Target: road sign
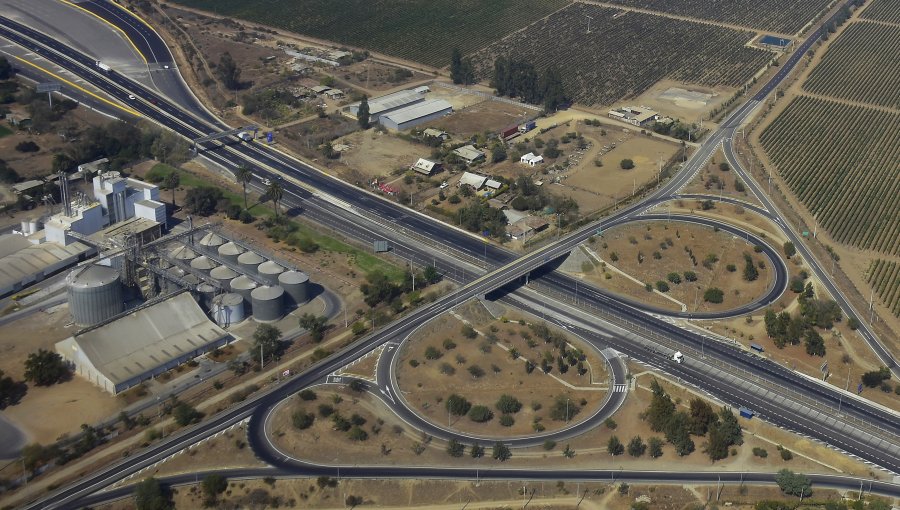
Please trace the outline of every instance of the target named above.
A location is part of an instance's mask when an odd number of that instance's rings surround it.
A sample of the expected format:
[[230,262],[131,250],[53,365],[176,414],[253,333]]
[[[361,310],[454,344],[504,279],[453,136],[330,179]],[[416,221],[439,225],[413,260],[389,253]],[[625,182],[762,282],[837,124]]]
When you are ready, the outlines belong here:
[[37,84],[36,88],[36,92],[40,93],[44,93],[57,92],[61,90],[61,84],[57,82],[48,82],[46,83],[41,83]]
[[857,389],[857,393],[860,395],[863,389],[863,384],[861,383],[860,382]]
[[809,231],[803,231],[802,233],[803,237],[809,237]]
[[274,133],[270,131],[266,133],[266,140],[269,144],[273,143],[274,139]]

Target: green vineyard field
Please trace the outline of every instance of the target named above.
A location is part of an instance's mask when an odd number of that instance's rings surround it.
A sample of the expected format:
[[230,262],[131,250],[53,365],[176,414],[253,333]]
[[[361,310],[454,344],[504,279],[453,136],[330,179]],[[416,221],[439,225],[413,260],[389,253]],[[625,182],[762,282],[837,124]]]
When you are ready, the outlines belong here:
[[863,18],[892,23],[900,24],[900,4],[895,0],[871,0],[870,5],[862,12],[861,17]]
[[900,263],[878,259],[872,262],[868,271],[868,281],[880,299],[890,310],[893,315],[900,317]]
[[471,53],[512,32],[566,5],[570,0],[426,0],[265,0],[175,0],[180,4],[335,42],[371,50],[437,67],[448,66],[453,47],[457,47],[465,54]]
[[863,21],[851,25],[831,45],[821,61],[812,72],[803,87],[809,92],[900,109],[900,25],[895,26]]
[[762,146],[795,195],[816,216],[818,223],[828,229],[834,240],[864,249],[869,249],[893,255],[900,254],[900,136],[900,115],[879,110],[799,95],[763,132],[760,139]]
[[779,0],[739,0],[721,1],[699,0],[610,0],[611,3],[632,7],[659,11],[692,18],[716,21],[786,34],[796,33],[808,22],[827,7],[829,0],[798,0],[787,2]]
[[[585,4],[576,3],[500,40],[473,56],[477,75],[483,79],[491,77],[494,60],[499,56],[506,56],[532,63],[540,71],[554,64],[560,72],[567,92],[576,102],[591,105],[610,105],[621,99],[639,95],[664,78],[712,87],[721,86],[737,87],[745,83],[773,57],[769,52],[745,46],[754,34],[705,24]],[[587,31],[587,18],[592,17],[590,34]]]

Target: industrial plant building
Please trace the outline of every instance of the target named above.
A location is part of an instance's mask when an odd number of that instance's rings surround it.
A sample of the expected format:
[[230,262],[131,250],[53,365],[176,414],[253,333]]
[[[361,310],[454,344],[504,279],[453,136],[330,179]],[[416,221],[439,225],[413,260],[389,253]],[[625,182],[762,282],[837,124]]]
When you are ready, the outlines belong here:
[[659,113],[644,107],[627,106],[608,111],[608,117],[618,120],[640,127],[646,126],[650,123],[659,119]]
[[0,296],[5,296],[18,291],[36,282],[40,282],[46,277],[87,258],[94,250],[86,244],[75,242],[65,245],[51,242],[37,243],[22,235],[14,234],[0,235]]
[[[225,343],[230,339],[230,335],[210,320],[189,293],[183,292],[147,307],[137,309],[118,319],[79,332],[71,337],[56,344],[56,350],[62,357],[73,365],[77,374],[106,391],[115,395],[148,379],[162,373]],[[98,285],[107,285],[108,275],[100,274],[101,279]]]
[[[368,100],[369,108],[370,123],[377,123],[381,116],[411,105],[425,101],[424,95],[413,90],[405,90],[374,98]],[[355,118],[358,116],[360,101],[347,106],[345,110],[347,112]]]
[[93,180],[93,187],[94,197],[101,205],[107,225],[114,224],[135,217],[152,220],[165,225],[166,221],[166,207],[159,199],[159,189],[156,185],[150,184],[131,178],[123,178],[119,172],[111,171],[97,175]]

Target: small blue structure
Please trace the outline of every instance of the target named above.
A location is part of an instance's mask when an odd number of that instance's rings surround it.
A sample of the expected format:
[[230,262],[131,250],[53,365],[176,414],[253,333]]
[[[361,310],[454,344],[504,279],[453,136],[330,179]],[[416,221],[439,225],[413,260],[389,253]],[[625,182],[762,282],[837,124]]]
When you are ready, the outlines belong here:
[[760,345],[756,343],[751,343],[749,347],[753,350],[756,351],[760,353],[764,352],[764,348]]
[[739,408],[739,414],[742,418],[751,419],[752,419],[755,414],[756,413],[744,407]]
[[788,46],[792,43],[792,39],[786,38],[770,35],[766,35],[760,38],[759,43],[768,46],[775,47],[779,49],[783,49]]

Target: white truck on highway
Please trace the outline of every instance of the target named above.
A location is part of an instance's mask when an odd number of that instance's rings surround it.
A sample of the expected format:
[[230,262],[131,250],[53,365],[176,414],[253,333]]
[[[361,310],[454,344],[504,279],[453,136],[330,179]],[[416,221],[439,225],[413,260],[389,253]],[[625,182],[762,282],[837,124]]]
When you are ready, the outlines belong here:
[[106,64],[100,61],[96,61],[95,63],[98,68],[107,73],[108,73],[112,72],[112,68]]
[[673,354],[672,359],[675,363],[679,364],[683,363],[684,359],[684,356],[682,352],[678,351],[677,351]]

